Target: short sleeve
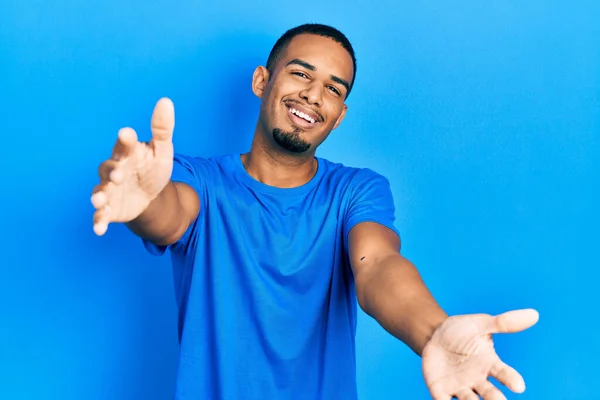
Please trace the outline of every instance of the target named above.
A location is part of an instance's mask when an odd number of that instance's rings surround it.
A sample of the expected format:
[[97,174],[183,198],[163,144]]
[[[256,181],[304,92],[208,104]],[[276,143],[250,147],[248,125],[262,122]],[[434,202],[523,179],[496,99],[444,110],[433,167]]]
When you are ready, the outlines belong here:
[[[185,183],[194,189],[202,202],[205,185],[205,179],[199,174],[199,170],[195,165],[198,160],[192,157],[179,154],[175,154],[171,181],[176,182]],[[143,245],[151,255],[162,256],[170,246],[159,246],[145,239],[142,239]],[[185,243],[188,241],[193,229],[194,224],[191,224],[178,242],[171,245],[172,246],[180,245]],[[200,210],[201,214],[204,207],[201,207]]]
[[395,208],[394,201],[389,182],[385,177],[369,169],[361,169],[355,176],[350,192],[350,197],[345,215],[344,224],[344,243],[346,250],[348,247],[348,235],[351,229],[358,224],[364,222],[372,222],[380,224],[390,229],[400,236],[395,224]]

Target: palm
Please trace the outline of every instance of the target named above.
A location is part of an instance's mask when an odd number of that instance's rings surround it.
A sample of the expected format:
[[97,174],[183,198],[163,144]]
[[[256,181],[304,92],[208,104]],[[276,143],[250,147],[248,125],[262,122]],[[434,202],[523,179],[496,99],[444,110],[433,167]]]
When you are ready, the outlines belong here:
[[108,202],[108,206],[111,211],[111,222],[126,222],[138,216],[160,192],[169,180],[172,171],[173,143],[157,144],[153,140],[149,144],[137,142],[132,146],[132,153],[122,160],[119,170],[121,181],[113,186]]
[[431,394],[435,400],[448,400],[453,397],[463,400],[473,400],[481,397],[486,400],[501,400],[507,398],[487,378],[493,377],[513,391],[519,393],[525,390],[524,381],[518,372],[503,362],[495,352],[491,334],[496,333],[521,331],[537,323],[538,313],[532,310],[519,310],[502,314],[496,317],[480,314],[451,317],[438,328],[423,351],[422,363],[424,377]]
[[92,201],[97,210],[94,216],[94,231],[101,236],[106,230],[110,222],[127,222],[133,220],[145,210],[153,199],[157,197],[168,183],[171,176],[173,165],[174,147],[172,141],[172,136],[174,124],[174,114],[172,103],[166,99],[162,99],[156,105],[152,118],[152,139],[147,143],[139,142],[136,133],[130,127],[121,130],[111,158],[100,165],[101,182],[94,190]]

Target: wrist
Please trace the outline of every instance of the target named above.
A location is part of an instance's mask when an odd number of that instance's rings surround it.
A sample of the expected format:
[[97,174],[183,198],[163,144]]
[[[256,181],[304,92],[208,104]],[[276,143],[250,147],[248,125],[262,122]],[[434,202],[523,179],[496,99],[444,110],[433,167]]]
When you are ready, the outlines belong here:
[[421,356],[424,349],[431,341],[439,330],[442,325],[448,320],[449,316],[442,310],[439,308],[428,322],[425,328],[425,331],[423,335],[423,339],[422,344],[416,352]]

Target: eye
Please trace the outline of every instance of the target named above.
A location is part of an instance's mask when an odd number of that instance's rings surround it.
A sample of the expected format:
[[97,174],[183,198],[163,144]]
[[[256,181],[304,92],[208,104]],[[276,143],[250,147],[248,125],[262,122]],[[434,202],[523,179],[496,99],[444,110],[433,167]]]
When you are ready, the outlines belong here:
[[339,90],[336,88],[332,86],[327,87],[336,94],[339,95],[341,94]]
[[296,75],[300,77],[307,78],[307,75],[303,74],[305,73],[299,72],[295,71],[297,72],[292,72],[293,75]]

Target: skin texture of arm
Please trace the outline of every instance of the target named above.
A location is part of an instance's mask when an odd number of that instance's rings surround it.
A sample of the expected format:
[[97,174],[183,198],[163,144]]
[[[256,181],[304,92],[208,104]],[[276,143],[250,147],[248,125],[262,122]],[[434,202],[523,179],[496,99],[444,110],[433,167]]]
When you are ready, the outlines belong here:
[[416,354],[421,355],[423,349],[437,328],[448,316],[437,303],[423,281],[414,265],[400,254],[400,240],[394,232],[379,224],[368,222],[356,225],[349,233],[350,260],[355,278],[358,302],[362,309],[373,318],[387,331],[410,347]]
[[125,225],[135,234],[156,244],[165,246],[177,242],[182,236],[191,224],[198,216],[200,208],[200,202],[197,194],[193,188],[183,183],[179,183],[169,182],[161,192],[139,216]]

